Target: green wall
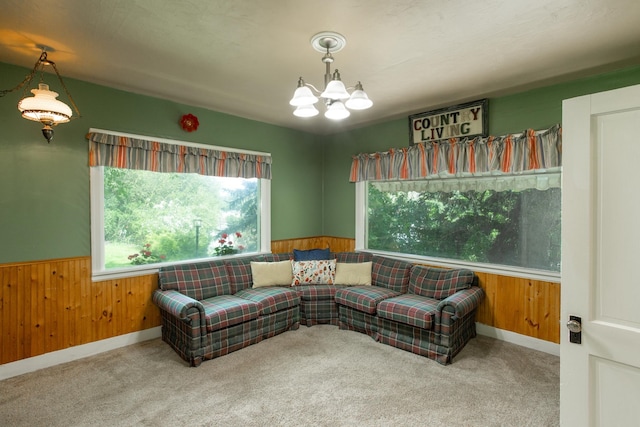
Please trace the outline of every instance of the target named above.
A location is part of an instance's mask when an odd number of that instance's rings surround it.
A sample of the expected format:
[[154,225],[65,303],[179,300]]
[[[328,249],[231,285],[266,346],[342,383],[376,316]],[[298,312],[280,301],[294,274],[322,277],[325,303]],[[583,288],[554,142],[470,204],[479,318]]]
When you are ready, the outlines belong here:
[[[65,82],[83,117],[55,128],[55,137],[49,145],[42,136],[40,124],[22,119],[16,107],[22,93],[22,89],[0,98],[0,263],[29,261],[90,255],[90,203],[87,130],[95,128],[251,150],[270,152],[273,160],[272,199],[272,240],[322,235],[322,198],[306,196],[322,192],[322,146],[314,135],[199,108],[65,78]],[[17,84],[29,73],[28,69],[0,63],[0,87],[7,90]],[[178,124],[179,118],[185,113],[192,113],[199,117],[200,127],[196,132],[188,133],[181,130]],[[63,93],[55,77],[49,75],[44,78],[56,92]]]
[[[390,148],[408,146],[408,115],[407,118],[389,121],[350,131],[343,132],[323,138],[324,174],[325,198],[323,220],[323,234],[329,236],[355,238],[355,184],[348,182],[352,156],[361,153],[369,153],[379,151],[386,151]],[[605,74],[541,88],[503,97],[489,98],[489,133],[496,136],[512,133],[518,133],[526,129],[544,129],[562,121],[562,100],[582,95],[623,87],[640,83],[640,67],[636,66]]]
[[[81,118],[55,128],[55,139],[48,145],[41,135],[39,124],[22,119],[16,107],[22,92],[17,91],[0,98],[0,263],[29,261],[90,255],[90,205],[87,130],[95,128],[267,152],[273,155],[272,206],[272,236],[274,240],[322,235],[351,238],[355,237],[355,185],[348,181],[352,155],[364,152],[382,151],[408,145],[408,118],[398,119],[323,137],[212,111],[70,79],[64,79],[82,114]],[[489,131],[493,135],[519,132],[527,128],[542,129],[561,122],[561,103],[563,99],[640,83],[640,67],[632,67],[610,73],[502,97],[492,98],[489,104]],[[0,63],[0,87],[5,90],[19,83],[30,70]],[[200,126],[197,132],[187,133],[179,128],[178,121],[185,112],[199,116]],[[61,92],[54,77],[45,78],[53,90]],[[309,197],[312,193],[323,197]]]

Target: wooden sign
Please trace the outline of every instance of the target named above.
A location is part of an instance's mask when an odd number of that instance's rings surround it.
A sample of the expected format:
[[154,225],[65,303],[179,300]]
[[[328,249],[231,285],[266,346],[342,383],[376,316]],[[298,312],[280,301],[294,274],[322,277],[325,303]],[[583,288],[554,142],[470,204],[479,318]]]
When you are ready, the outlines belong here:
[[488,137],[488,99],[481,100],[416,114],[409,116],[409,123],[410,145],[422,142],[430,142],[442,140],[446,140],[450,138],[462,138],[478,136]]

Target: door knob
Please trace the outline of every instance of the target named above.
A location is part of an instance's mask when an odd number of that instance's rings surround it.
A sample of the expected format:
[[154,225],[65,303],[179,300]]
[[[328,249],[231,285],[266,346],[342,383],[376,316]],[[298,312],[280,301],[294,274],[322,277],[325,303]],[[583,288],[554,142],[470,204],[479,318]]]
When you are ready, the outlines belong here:
[[567,327],[571,333],[577,333],[581,332],[581,324],[579,321],[572,319],[567,322]]
[[569,342],[577,344],[581,344],[581,318],[576,316],[569,316],[569,320],[566,325],[569,331]]

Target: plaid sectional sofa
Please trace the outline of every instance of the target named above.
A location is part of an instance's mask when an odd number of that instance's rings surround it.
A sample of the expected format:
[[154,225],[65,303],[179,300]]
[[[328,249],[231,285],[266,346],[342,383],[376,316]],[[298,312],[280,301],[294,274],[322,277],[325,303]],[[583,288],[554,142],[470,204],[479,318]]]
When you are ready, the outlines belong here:
[[202,361],[221,356],[289,330],[298,329],[300,323],[299,296],[295,289],[283,287],[270,287],[252,288],[251,260],[271,262],[288,260],[291,254],[270,254],[246,258],[210,261],[162,267],[159,272],[159,287],[152,295],[153,302],[160,308],[163,340],[167,343],[186,361],[192,366],[199,366]]
[[340,328],[368,334],[377,341],[433,359],[442,364],[448,364],[470,339],[476,336],[475,313],[484,296],[484,292],[477,284],[476,276],[472,271],[464,269],[442,269],[413,264],[390,258],[370,255],[372,263],[372,286],[354,286],[336,290],[335,299],[338,309]]
[[331,253],[338,263],[372,262],[372,284],[357,286],[329,285],[274,286],[254,288],[250,261],[276,262],[294,259],[291,253],[262,255],[161,267],[159,274],[159,288],[153,292],[152,300],[160,309],[162,324],[162,339],[192,366],[198,366],[202,361],[218,357],[303,325],[328,324],[367,334],[377,341],[432,358],[443,364],[450,363],[452,359],[475,334],[475,312],[483,297],[483,292],[474,282],[475,275],[470,270],[446,270],[414,265],[403,261],[362,252]]

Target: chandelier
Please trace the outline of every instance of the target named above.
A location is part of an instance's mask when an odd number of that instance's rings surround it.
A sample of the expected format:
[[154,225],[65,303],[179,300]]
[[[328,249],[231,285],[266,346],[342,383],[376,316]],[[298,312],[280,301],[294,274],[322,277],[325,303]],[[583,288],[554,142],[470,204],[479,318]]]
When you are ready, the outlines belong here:
[[[40,122],[44,125],[42,132],[48,143],[53,139],[54,132],[52,126],[62,123],[66,123],[71,120],[73,113],[70,107],[66,104],[56,99],[60,95],[56,92],[49,90],[49,86],[44,81],[44,67],[49,64],[55,72],[61,85],[74,108],[75,112],[80,115],[78,109],[73,100],[60,75],[54,62],[47,58],[46,47],[42,47],[42,52],[29,75],[13,89],[5,90],[0,91],[0,97],[17,90],[24,86],[23,95],[17,106],[24,119]],[[34,77],[39,70],[40,76],[38,87],[30,90],[33,96],[27,96],[27,92]]]
[[[343,84],[338,68],[332,73],[330,67],[334,60],[332,53],[338,52],[343,49],[347,42],[343,35],[333,32],[321,32],[311,37],[311,43],[314,49],[324,54],[321,61],[325,64],[326,70],[324,76],[324,88],[322,92],[312,85],[305,82],[301,76],[293,97],[289,103],[296,108],[293,114],[298,117],[313,117],[320,113],[314,105],[320,100],[314,93],[321,98],[326,106],[325,117],[334,120],[341,120],[350,116],[350,110],[363,110],[371,107],[373,103],[364,91],[360,81],[353,87],[346,88]],[[352,89],[352,93],[347,92]]]

